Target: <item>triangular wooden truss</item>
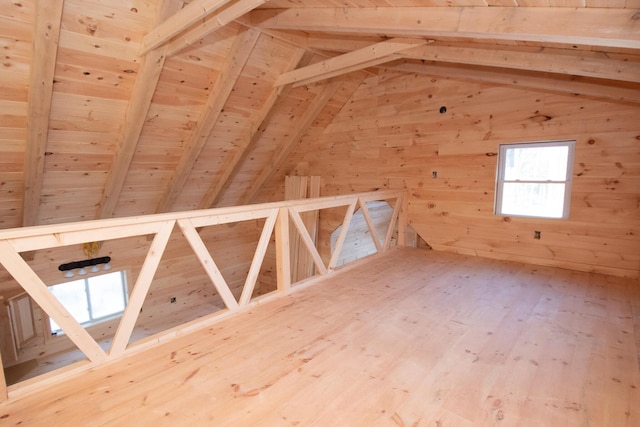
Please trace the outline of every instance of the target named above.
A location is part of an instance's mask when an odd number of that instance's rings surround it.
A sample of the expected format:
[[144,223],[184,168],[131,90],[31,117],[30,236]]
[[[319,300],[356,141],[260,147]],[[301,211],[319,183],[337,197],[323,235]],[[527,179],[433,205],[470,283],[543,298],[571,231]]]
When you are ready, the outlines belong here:
[[[82,366],[92,366],[178,335],[175,331],[166,331],[144,345],[129,345],[136,322],[174,228],[178,226],[226,306],[225,313],[237,312],[258,302],[252,297],[267,249],[275,232],[278,289],[274,296],[289,292],[291,288],[289,237],[289,220],[295,226],[316,267],[317,276],[334,271],[350,223],[357,206],[361,207],[378,252],[387,251],[397,224],[400,245],[405,244],[401,238],[406,221],[405,194],[401,191],[386,191],[342,196],[338,196],[188,212],[102,220],[0,231],[0,262],[30,296],[61,328],[68,337],[92,363]],[[108,352],[74,319],[19,253],[80,244],[90,241],[104,241],[146,235],[154,235]],[[197,230],[202,227],[239,222],[248,220],[264,220],[264,225],[239,300],[236,299]],[[342,229],[329,264],[325,265],[301,217],[301,213],[347,206]],[[375,200],[396,200],[394,211],[383,242],[377,237],[366,203]],[[182,332],[208,325],[222,314],[217,312],[198,320],[197,324],[182,328]],[[0,381],[0,401],[7,399],[7,390],[4,381]]]

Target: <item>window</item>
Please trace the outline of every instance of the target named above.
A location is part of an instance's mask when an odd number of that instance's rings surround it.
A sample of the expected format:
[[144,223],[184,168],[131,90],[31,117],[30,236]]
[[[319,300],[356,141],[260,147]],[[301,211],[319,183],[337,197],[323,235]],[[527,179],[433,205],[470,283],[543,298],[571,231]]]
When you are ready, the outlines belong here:
[[[126,307],[128,296],[125,271],[118,271],[107,274],[85,278],[48,287],[50,290],[77,321],[84,327],[92,325],[121,315]],[[52,335],[56,335],[62,332],[61,328],[50,318],[50,326]]]
[[549,218],[568,218],[569,212],[570,188],[575,141],[560,141],[556,142],[530,143],[501,145],[499,152],[495,212],[499,215],[510,215]]

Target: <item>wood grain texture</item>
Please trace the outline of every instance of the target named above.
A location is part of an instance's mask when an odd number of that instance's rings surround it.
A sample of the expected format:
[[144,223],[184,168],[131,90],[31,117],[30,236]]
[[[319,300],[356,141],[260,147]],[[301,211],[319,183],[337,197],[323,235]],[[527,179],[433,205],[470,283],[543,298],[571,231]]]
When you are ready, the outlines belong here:
[[[323,176],[323,195],[378,188],[407,188],[409,192],[409,223],[430,246],[441,250],[633,277],[638,277],[640,263],[639,218],[637,210],[639,158],[635,125],[638,109],[635,105],[612,103],[470,83],[461,86],[458,82],[435,76],[389,72],[378,77],[368,78],[318,139],[293,155],[282,168],[301,174],[312,173]],[[500,143],[554,140],[567,138],[577,140],[572,188],[571,213],[568,221],[559,221],[497,216],[493,214],[497,152]],[[532,238],[534,229],[542,232],[542,240]],[[276,174],[271,186],[283,179]],[[443,105],[446,113],[438,112]],[[436,170],[438,178],[431,177]]]
[[12,425],[64,424],[117,426],[128,422],[134,414],[139,424],[242,425],[276,425],[295,423],[302,425],[495,425],[507,423],[520,426],[561,425],[570,427],[588,425],[637,426],[640,415],[635,403],[639,398],[638,349],[633,340],[639,324],[634,323],[640,298],[635,281],[460,255],[408,249],[391,252],[278,301],[273,301],[115,365],[107,366],[71,379],[57,387],[47,387],[10,404],[0,404],[0,411]]
[[452,37],[481,39],[575,44],[608,48],[625,48],[637,50],[640,46],[640,38],[635,26],[635,10],[574,8],[501,7],[497,8],[485,7],[394,7],[390,8],[323,8],[319,9],[301,8],[259,10],[252,12],[252,23],[270,29],[327,31],[350,34],[383,34],[391,36],[421,36],[437,38],[448,38]]

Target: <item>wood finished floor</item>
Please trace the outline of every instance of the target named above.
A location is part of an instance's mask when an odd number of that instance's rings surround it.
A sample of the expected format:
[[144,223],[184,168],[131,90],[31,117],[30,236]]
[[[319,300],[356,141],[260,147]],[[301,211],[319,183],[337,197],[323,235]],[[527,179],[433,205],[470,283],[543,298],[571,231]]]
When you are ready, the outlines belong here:
[[638,281],[405,248],[375,258],[364,264],[322,282],[223,321],[210,328],[179,339],[109,367],[100,368],[54,387],[0,406],[0,426],[439,426],[640,426],[640,295]]

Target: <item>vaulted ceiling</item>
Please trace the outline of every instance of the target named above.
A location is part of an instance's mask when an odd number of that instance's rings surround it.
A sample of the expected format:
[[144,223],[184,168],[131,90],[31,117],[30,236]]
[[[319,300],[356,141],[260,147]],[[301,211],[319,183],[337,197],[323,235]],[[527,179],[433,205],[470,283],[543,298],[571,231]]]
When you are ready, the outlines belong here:
[[0,228],[5,228],[241,204],[270,197],[262,192],[270,180],[282,180],[285,159],[303,138],[319,135],[366,77],[390,70],[418,73],[604,99],[614,102],[640,104],[640,0],[307,0],[191,0],[0,0],[0,44],[3,52],[0,73]]

